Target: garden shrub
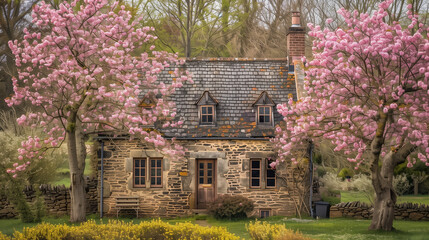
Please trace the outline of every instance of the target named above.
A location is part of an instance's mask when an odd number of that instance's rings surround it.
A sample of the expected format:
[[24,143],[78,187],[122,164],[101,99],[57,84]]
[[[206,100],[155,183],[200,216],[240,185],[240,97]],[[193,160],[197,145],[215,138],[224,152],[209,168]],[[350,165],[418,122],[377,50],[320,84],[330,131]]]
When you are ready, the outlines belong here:
[[59,225],[44,223],[31,228],[26,228],[21,232],[15,232],[13,236],[16,240],[33,239],[50,239],[55,240],[66,239],[70,240],[79,239],[96,240],[133,239],[169,239],[173,240],[186,239],[199,239],[203,240],[218,239],[226,239],[238,240],[238,237],[228,232],[223,227],[203,227],[189,223],[179,223],[172,225],[159,220],[155,220],[148,222],[142,222],[138,224],[129,223],[125,223],[121,221],[111,221],[107,224],[98,224],[92,220],[77,226]]
[[246,218],[248,213],[254,209],[254,205],[252,201],[245,197],[241,196],[236,196],[224,195],[217,198],[213,204],[209,207],[209,211],[215,218],[220,219],[233,219]]
[[412,185],[410,183],[405,173],[393,177],[393,187],[397,195],[402,195],[410,189]]
[[300,233],[289,229],[286,229],[284,225],[275,224],[271,225],[266,222],[262,222],[256,221],[257,222],[252,222],[246,226],[247,231],[253,240],[310,240],[310,238],[304,236]]
[[338,177],[342,178],[343,180],[347,178],[351,178],[354,174],[353,171],[348,168],[344,168],[338,173]]

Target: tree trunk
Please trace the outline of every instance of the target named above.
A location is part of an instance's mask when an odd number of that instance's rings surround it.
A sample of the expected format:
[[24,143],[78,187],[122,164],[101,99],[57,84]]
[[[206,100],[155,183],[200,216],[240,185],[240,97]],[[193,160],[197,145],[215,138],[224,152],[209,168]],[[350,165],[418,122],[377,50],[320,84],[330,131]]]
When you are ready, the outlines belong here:
[[[396,203],[396,195],[392,188],[384,188],[381,192],[376,194],[376,198],[374,202],[374,209],[373,216],[371,224],[369,228],[371,230],[382,230],[389,231],[394,230],[393,226],[394,214],[394,207]],[[393,178],[393,171],[392,176]]]
[[418,195],[418,190],[419,182],[417,178],[415,176],[413,179],[414,191],[414,195]]
[[86,153],[84,137],[82,133],[80,128],[79,123],[73,125],[70,121],[67,130],[67,141],[69,158],[69,162],[71,182],[71,205],[70,222],[81,222],[86,221],[86,196],[85,185],[84,172]]

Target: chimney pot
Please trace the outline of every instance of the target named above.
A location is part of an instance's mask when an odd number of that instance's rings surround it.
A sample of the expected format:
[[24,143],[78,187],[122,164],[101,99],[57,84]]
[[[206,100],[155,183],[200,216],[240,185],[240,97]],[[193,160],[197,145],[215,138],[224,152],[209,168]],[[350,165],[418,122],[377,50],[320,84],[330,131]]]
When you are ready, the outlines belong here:
[[290,27],[301,27],[300,22],[300,12],[292,12],[292,26]]

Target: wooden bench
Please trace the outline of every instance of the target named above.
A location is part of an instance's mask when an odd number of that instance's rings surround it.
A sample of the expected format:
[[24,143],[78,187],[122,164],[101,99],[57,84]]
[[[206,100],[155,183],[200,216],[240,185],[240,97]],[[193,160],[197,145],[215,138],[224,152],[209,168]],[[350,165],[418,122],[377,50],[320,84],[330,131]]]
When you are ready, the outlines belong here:
[[131,209],[136,211],[136,215],[138,219],[138,214],[140,202],[140,196],[118,196],[117,198],[116,196],[116,201],[117,217],[118,219],[119,212],[120,210],[125,209]]

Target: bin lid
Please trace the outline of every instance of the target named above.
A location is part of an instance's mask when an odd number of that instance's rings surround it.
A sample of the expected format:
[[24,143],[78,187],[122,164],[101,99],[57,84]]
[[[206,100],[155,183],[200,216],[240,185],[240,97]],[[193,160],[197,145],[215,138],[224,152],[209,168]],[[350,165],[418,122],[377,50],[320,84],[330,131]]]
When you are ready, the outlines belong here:
[[319,202],[315,202],[315,204],[320,205],[330,205],[330,203],[329,202],[317,201]]

